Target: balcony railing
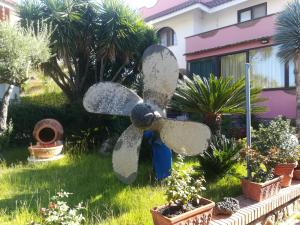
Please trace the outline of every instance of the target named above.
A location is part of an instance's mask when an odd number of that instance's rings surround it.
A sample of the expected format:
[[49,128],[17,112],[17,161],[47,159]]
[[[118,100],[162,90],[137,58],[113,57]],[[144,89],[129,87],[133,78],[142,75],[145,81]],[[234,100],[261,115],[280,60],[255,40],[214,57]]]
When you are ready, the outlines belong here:
[[276,14],[275,14],[253,20],[229,26],[194,35],[186,38],[186,53],[187,55],[211,50],[230,46],[235,45],[240,43],[244,43],[253,41],[268,37],[272,37],[275,32],[275,28]]

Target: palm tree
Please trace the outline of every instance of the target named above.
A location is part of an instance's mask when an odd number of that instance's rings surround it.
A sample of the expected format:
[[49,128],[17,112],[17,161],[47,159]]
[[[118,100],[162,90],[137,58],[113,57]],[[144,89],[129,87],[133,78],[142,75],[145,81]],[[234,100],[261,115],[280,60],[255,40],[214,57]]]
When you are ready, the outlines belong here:
[[[244,114],[246,110],[245,80],[244,77],[234,82],[232,77],[226,77],[222,76],[218,78],[211,74],[209,78],[201,77],[194,74],[192,79],[185,77],[184,81],[180,82],[171,103],[171,107],[177,110],[187,112],[200,114],[203,118],[204,122],[209,126],[214,134],[220,134],[221,130],[222,114]],[[256,103],[264,101],[265,99],[259,97],[261,90],[258,88],[252,88],[251,91],[252,112],[265,112],[265,107],[254,105]]]
[[125,82],[130,79],[134,80],[135,76],[139,73],[139,62],[141,58],[140,52],[142,52],[150,45],[156,43],[156,38],[155,31],[146,25],[142,19],[138,14],[120,1],[122,0],[104,0],[99,2],[90,0],[23,0],[19,6],[20,22],[25,27],[30,23],[36,24],[40,19],[56,28],[52,35],[52,44],[51,49],[54,55],[49,62],[44,65],[45,71],[57,84],[71,101],[79,101],[88,87],[97,82],[107,81],[118,82]]
[[296,114],[296,123],[298,135],[300,132],[300,3],[298,0],[294,0],[288,4],[286,8],[279,14],[277,18],[276,29],[276,33],[274,39],[275,43],[279,45],[279,50],[278,55],[284,62],[288,62],[292,60],[294,64],[294,72],[296,87],[296,97],[297,101]]

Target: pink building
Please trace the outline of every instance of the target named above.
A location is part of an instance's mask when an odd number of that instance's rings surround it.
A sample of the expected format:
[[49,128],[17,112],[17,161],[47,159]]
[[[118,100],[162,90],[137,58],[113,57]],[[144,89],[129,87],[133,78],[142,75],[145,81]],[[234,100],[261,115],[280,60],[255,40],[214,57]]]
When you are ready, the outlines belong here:
[[254,85],[263,88],[262,95],[269,99],[265,104],[270,108],[268,112],[260,115],[265,118],[272,118],[278,115],[283,115],[290,118],[295,118],[296,112],[296,108],[295,85],[293,73],[293,64],[290,62],[282,62],[277,56],[278,47],[274,43],[272,38],[275,32],[276,14],[283,9],[289,0],[171,0],[159,0],[152,8],[141,8],[140,11],[146,21],[157,29],[162,44],[168,46],[175,54],[179,62],[179,66],[183,69],[187,69],[190,74],[194,73],[203,76],[208,76],[212,73],[218,76],[232,76],[236,79],[245,75],[244,69],[247,62],[251,63],[251,74]]
[[15,17],[15,10],[16,0],[0,0],[0,21],[9,20],[9,21],[13,20],[13,17]]

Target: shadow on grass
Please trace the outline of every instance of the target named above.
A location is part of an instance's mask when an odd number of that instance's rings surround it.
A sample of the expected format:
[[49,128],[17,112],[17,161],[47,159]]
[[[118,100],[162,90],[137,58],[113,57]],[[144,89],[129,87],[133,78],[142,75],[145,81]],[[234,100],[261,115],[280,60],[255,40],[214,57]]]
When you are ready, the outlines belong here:
[[6,164],[9,166],[13,165],[14,164],[19,164],[20,162],[23,163],[27,163],[27,158],[29,155],[28,149],[25,147],[14,147],[7,150],[0,151],[0,160],[5,160]]
[[[11,193],[4,196],[2,200],[0,192],[0,208],[5,208],[8,214],[16,210],[16,205],[21,204],[25,204],[29,211],[38,212],[40,207],[47,207],[49,201],[49,197],[52,196],[61,189],[73,193],[68,200],[69,205],[75,205],[82,201],[87,204],[89,209],[101,214],[100,216],[103,220],[111,216],[110,213],[117,217],[127,212],[134,203],[134,192],[143,187],[149,184],[149,177],[151,177],[151,164],[146,164],[140,165],[138,179],[133,185],[129,186],[121,183],[116,177],[112,169],[111,156],[101,156],[93,154],[81,156],[68,156],[61,161],[37,165],[27,165],[24,167],[17,167],[2,175],[2,181],[7,183],[6,187],[12,189],[7,192]],[[8,164],[14,164],[17,160],[12,160],[15,154],[8,153],[3,155],[8,157]],[[24,162],[24,155],[18,159]],[[23,151],[23,150],[14,151],[16,152]],[[133,192],[128,195],[129,192]]]

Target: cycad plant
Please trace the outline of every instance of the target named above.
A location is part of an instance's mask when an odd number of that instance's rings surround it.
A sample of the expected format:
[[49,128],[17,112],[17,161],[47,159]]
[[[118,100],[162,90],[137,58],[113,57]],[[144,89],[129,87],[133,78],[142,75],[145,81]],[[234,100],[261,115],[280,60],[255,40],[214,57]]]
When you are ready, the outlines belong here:
[[[220,134],[221,130],[222,114],[244,114],[246,110],[245,78],[234,81],[232,77],[228,77],[222,76],[219,78],[211,74],[209,78],[201,77],[197,75],[193,75],[192,79],[185,77],[183,81],[180,82],[173,99],[171,103],[172,108],[180,111],[200,114],[203,118],[204,122],[209,126],[214,134]],[[259,88],[251,88],[251,94],[252,112],[264,112],[266,108],[255,104],[256,103],[264,101],[264,99],[259,96],[261,91]]]
[[212,137],[210,145],[207,151],[204,152],[204,154],[199,156],[200,167],[202,171],[204,171],[207,179],[217,178],[220,177],[226,173],[238,162],[239,154],[241,147],[234,139],[228,139],[223,135],[216,135]]
[[294,64],[294,72],[296,87],[296,91],[297,105],[296,109],[297,111],[296,122],[298,134],[300,131],[300,4],[299,0],[294,0],[288,4],[286,8],[278,15],[276,26],[275,43],[279,45],[279,49],[278,56],[285,62],[292,60]]

